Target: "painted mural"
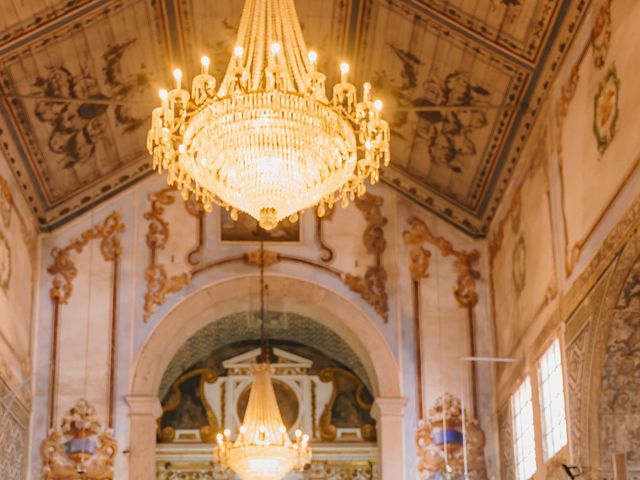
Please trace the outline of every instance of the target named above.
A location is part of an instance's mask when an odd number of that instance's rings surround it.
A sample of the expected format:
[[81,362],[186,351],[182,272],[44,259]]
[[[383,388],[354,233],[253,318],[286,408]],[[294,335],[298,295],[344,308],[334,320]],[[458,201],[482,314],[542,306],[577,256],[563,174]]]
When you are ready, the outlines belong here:
[[[105,143],[110,120],[108,114],[110,100],[114,102],[113,114],[115,130],[120,136],[135,132],[147,122],[148,116],[142,108],[140,112],[134,111],[129,102],[138,94],[144,93],[150,86],[150,78],[143,64],[136,75],[124,75],[121,63],[123,57],[135,42],[135,38],[121,43],[106,46],[106,50],[102,55],[102,64],[99,77],[81,66],[59,65],[48,68],[45,76],[37,76],[33,84],[36,94],[45,97],[74,99],[74,102],[49,100],[37,101],[33,113],[38,120],[50,126],[50,132],[47,143],[48,151],[60,157],[55,167],[67,170],[84,163],[95,156],[97,147]],[[91,103],[97,99],[102,103]],[[101,175],[96,170],[95,175]]]
[[[462,37],[449,32],[444,36],[443,27],[417,12],[410,18],[410,13],[391,4],[385,7],[380,4],[371,27],[372,32],[383,30],[390,33],[384,38],[373,35],[368,46],[377,53],[367,58],[372,83],[392,113],[390,123],[393,135],[392,152],[394,167],[402,169],[415,180],[439,190],[457,202],[473,208],[480,197],[489,164],[493,165],[498,151],[496,147],[508,130],[511,119],[509,107],[517,97],[525,79],[523,72],[489,52],[478,49],[472,55]],[[410,23],[411,28],[402,28],[406,23]],[[492,108],[501,105],[506,108]]]
[[37,210],[42,228],[56,223],[78,208],[105,196],[115,188],[134,179],[149,170],[145,146],[146,129],[150,112],[148,103],[155,95],[164,63],[164,41],[156,26],[159,13],[150,1],[136,0],[93,10],[71,3],[68,10],[69,22],[56,29],[46,28],[46,21],[28,32],[16,32],[17,37],[23,36],[17,47],[3,50],[0,54],[2,65],[0,76],[4,91],[13,95],[0,106],[0,136],[3,140],[2,148],[17,176],[24,179],[23,188],[33,208]]
[[610,465],[612,453],[626,453],[629,465],[635,467],[640,466],[640,259],[638,259],[629,273],[614,310],[608,340],[606,344],[601,384],[601,393],[599,409],[600,423],[600,456],[603,465]]
[[[397,0],[362,2],[295,0],[307,45],[319,52],[319,68],[328,74],[328,86],[335,82],[341,60],[352,62],[355,84],[369,79],[387,88],[382,98],[396,124],[392,166],[382,178],[422,205],[434,210],[470,233],[484,235],[494,211],[486,205],[502,195],[504,182],[495,182],[501,175],[507,178],[538,112],[536,105],[553,78],[555,67],[576,30],[563,26],[578,24],[584,13],[584,2],[573,1],[564,9],[558,0],[487,0],[411,2]],[[136,0],[112,3],[75,1],[43,5],[7,0],[0,23],[2,41],[0,78],[9,97],[0,105],[0,145],[17,176],[25,180],[23,187],[43,229],[56,228],[89,205],[103,200],[151,171],[144,139],[147,118],[158,88],[168,86],[172,67],[180,66],[189,78],[197,68],[199,56],[206,53],[212,58],[212,72],[219,78],[224,72],[236,37],[242,1],[218,0],[214,10],[206,0]],[[531,108],[520,114],[524,99]],[[537,68],[543,60],[554,67]],[[396,92],[402,97],[400,102],[391,101]]]

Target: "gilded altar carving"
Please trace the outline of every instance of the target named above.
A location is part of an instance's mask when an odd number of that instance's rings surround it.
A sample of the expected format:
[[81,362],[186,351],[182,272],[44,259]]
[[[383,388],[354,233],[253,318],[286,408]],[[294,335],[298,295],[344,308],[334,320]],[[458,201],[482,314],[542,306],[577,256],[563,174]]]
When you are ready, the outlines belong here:
[[[446,392],[429,410],[427,417],[419,422],[419,426],[416,436],[419,461],[418,465],[419,479],[424,480],[434,480],[442,478],[462,478],[467,473],[467,478],[475,480],[487,480],[485,465],[484,454],[485,437],[477,419],[469,418],[468,412],[462,409],[461,400]],[[466,448],[467,472],[465,471],[465,450]],[[447,466],[451,468],[449,472],[445,471]]]
[[54,247],[52,251],[53,262],[46,270],[53,276],[52,285],[50,292],[50,297],[58,305],[66,304],[73,293],[73,281],[78,273],[77,268],[70,256],[72,252],[81,253],[86,245],[92,240],[100,240],[100,250],[105,261],[114,262],[120,257],[122,251],[119,234],[125,231],[125,227],[121,220],[121,213],[115,210],[101,223],[83,232],[80,237],[73,240],[66,246],[62,248]]
[[[204,390],[205,384],[211,384],[215,382],[218,377],[214,370],[204,368],[200,368],[184,374],[176,380],[171,389],[171,394],[168,401],[162,406],[163,414],[158,421],[158,437],[161,442],[169,443],[174,441],[176,433],[175,425],[165,425],[169,414],[174,413],[183,405],[183,416],[188,411],[200,408],[205,411],[207,424],[199,428],[200,436],[200,440],[205,443],[214,443],[216,434],[220,431],[220,426],[211,406],[208,402]],[[184,389],[190,381],[197,382],[197,391],[193,392]],[[188,406],[184,406],[184,402],[188,402]]]
[[362,439],[366,441],[376,441],[376,429],[373,420],[370,416],[370,411],[373,405],[373,400],[370,396],[363,382],[355,375],[347,370],[340,368],[324,368],[317,374],[321,381],[327,383],[331,383],[333,387],[331,396],[319,419],[319,428],[320,438],[324,441],[335,441],[337,434],[337,428],[343,425],[335,425],[340,421],[334,418],[335,407],[338,401],[342,403],[351,402],[351,410],[358,414]]
[[150,210],[144,214],[144,218],[149,220],[146,242],[150,252],[150,261],[144,273],[148,291],[145,293],[144,316],[145,323],[159,306],[163,305],[169,294],[179,291],[190,281],[190,273],[183,273],[179,275],[168,275],[165,266],[158,262],[157,256],[158,250],[165,249],[169,236],[169,224],[163,217],[166,207],[175,203],[175,196],[177,192],[171,188],[166,188],[150,194],[149,198],[151,202]]
[[455,260],[454,267],[457,274],[457,279],[454,288],[454,296],[461,307],[473,308],[478,302],[479,298],[476,288],[476,280],[480,278],[480,273],[475,267],[480,257],[479,250],[464,251],[455,249],[452,243],[444,238],[434,235],[424,222],[417,217],[413,216],[408,219],[409,227],[403,234],[405,244],[410,247],[410,271],[414,280],[427,277],[428,271],[428,262],[430,254],[422,246],[425,242],[431,244],[439,249],[443,256],[453,256]]
[[382,262],[382,256],[386,248],[386,241],[384,237],[384,230],[387,220],[383,215],[381,209],[383,198],[367,193],[355,200],[355,205],[362,213],[367,223],[363,236],[363,240],[367,253],[375,257],[374,264],[367,266],[364,277],[345,273],[341,274],[341,279],[351,290],[360,294],[362,298],[366,301],[383,317],[384,321],[388,322],[388,295],[386,291],[387,274]]
[[84,399],[80,399],[63,418],[60,429],[51,429],[48,436],[43,442],[40,449],[43,465],[43,480],[114,480],[114,461],[117,450],[117,445],[110,429],[103,429],[97,417],[94,407]]

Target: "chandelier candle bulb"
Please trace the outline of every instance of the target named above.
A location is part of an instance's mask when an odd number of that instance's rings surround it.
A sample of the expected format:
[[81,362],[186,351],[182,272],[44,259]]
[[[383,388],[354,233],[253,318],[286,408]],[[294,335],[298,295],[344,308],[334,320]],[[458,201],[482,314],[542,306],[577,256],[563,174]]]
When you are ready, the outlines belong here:
[[341,76],[341,83],[347,83],[347,75],[350,71],[350,67],[348,63],[344,62],[342,62],[340,66]]
[[181,89],[182,71],[179,69],[177,68],[173,70],[173,75],[176,82],[176,90],[180,90]]
[[202,56],[201,58],[202,74],[208,74],[208,72],[210,65],[210,61],[209,57],[205,56]]
[[204,55],[201,59],[202,73],[193,79],[191,91],[182,90],[182,71],[174,69],[176,89],[161,95],[162,122],[152,115],[152,125],[146,142],[156,170],[167,172],[167,184],[181,190],[186,188],[203,207],[215,204],[252,215],[264,229],[272,229],[284,218],[293,218],[306,209],[317,208],[318,215],[339,202],[344,204],[365,193],[365,181],[378,181],[380,165],[389,163],[389,126],[380,116],[381,102],[371,102],[371,84],[365,84],[362,101],[358,102],[356,87],[348,82],[349,65],[345,62],[340,65],[341,81],[332,88],[333,98],[327,98],[326,78],[317,68],[318,53],[306,49],[293,0],[246,0],[236,45],[224,78],[218,82],[209,73],[210,59]]

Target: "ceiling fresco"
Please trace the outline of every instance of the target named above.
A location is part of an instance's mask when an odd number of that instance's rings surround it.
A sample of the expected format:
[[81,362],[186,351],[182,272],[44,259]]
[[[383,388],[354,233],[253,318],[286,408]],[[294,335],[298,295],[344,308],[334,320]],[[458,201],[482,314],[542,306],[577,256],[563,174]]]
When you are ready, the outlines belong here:
[[[320,69],[332,75],[339,60],[348,59],[360,80],[370,80],[383,100],[392,128],[392,166],[383,172],[383,182],[474,236],[484,235],[536,114],[536,110],[589,2],[573,0],[295,0],[307,43],[320,53]],[[0,145],[44,230],[50,230],[150,173],[150,159],[146,152],[146,131],[158,88],[169,84],[171,68],[179,65],[189,74],[203,52],[212,57],[214,75],[222,76],[234,43],[243,0],[208,0],[48,1],[12,0],[0,4]]]

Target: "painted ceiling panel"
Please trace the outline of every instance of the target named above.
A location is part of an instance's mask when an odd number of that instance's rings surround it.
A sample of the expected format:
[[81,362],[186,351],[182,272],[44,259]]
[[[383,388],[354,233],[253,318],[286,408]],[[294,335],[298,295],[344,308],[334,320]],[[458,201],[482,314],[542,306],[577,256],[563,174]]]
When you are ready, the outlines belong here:
[[[320,69],[328,74],[330,86],[337,77],[337,64],[344,59],[353,63],[358,83],[369,79],[383,100],[392,128],[392,166],[384,171],[382,181],[474,236],[484,235],[535,115],[535,107],[542,97],[567,43],[584,15],[585,2],[576,0],[367,0],[295,0],[307,44],[320,53]],[[23,0],[7,0],[0,5],[0,145],[44,230],[52,229],[149,173],[151,163],[145,147],[149,115],[159,87],[168,85],[172,68],[178,66],[193,74],[203,53],[212,57],[214,73],[219,79],[225,69],[235,41],[243,0],[91,0],[70,2]]]

